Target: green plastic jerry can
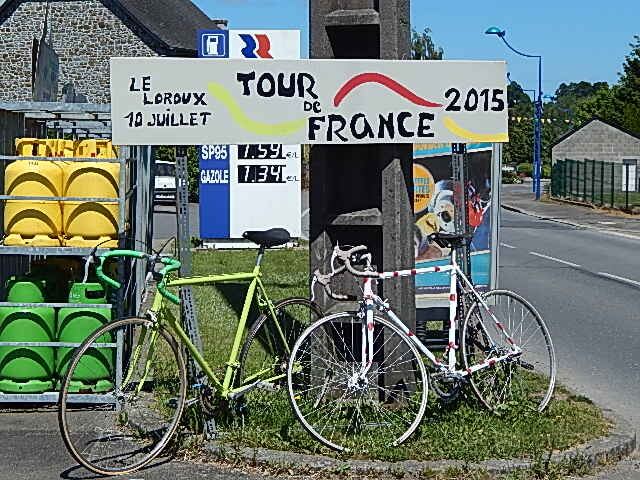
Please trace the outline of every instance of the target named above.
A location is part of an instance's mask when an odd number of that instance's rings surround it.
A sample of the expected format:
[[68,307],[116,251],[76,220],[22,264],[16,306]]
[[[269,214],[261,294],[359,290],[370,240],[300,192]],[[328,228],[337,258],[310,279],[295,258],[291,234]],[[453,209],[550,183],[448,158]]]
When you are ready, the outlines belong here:
[[[69,390],[73,392],[102,392],[111,390],[113,386],[114,366],[116,353],[115,348],[94,348],[87,352],[83,357],[80,364],[75,369]],[[65,342],[81,343],[99,328],[111,321],[111,310],[107,308],[73,307],[60,308],[58,315],[58,341]],[[69,303],[102,304],[107,303],[104,287],[99,283],[73,283],[69,295]],[[58,350],[56,370],[61,379],[66,373],[75,349],[62,347]],[[112,343],[116,339],[110,338],[98,338],[98,343]]]

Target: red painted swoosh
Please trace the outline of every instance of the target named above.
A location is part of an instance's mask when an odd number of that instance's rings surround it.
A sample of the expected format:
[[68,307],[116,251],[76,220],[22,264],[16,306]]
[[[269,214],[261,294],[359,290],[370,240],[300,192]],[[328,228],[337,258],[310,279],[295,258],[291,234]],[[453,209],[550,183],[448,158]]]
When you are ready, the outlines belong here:
[[338,107],[345,97],[349,95],[351,91],[363,84],[368,83],[378,83],[385,86],[399,95],[411,102],[417,105],[427,107],[442,107],[443,105],[438,103],[432,102],[420,97],[410,90],[388,76],[378,73],[364,73],[355,76],[346,82],[339,90],[334,98],[334,106]]
[[257,54],[259,58],[264,58],[271,59],[273,58],[270,52],[271,45],[270,40],[268,36],[264,34],[256,34],[255,36],[258,43],[258,47]]

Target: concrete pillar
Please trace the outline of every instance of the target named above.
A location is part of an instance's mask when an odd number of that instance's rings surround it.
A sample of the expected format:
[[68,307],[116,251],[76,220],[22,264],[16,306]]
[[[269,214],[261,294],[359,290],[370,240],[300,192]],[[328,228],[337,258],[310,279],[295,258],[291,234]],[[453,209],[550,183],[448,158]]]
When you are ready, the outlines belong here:
[[[380,269],[391,270],[411,267],[414,262],[412,144],[390,144],[389,145],[315,146],[311,148],[310,236],[311,268],[326,271],[333,246],[338,242],[344,245],[366,244],[370,248],[375,262]],[[410,0],[310,0],[310,58],[408,59],[410,55]],[[413,278],[387,282],[381,294],[389,299],[393,308],[411,329],[415,328],[415,306]],[[356,282],[345,275],[342,285],[336,283],[336,289],[358,294]],[[336,306],[328,298],[321,298],[321,302],[327,310],[344,309],[345,305]]]

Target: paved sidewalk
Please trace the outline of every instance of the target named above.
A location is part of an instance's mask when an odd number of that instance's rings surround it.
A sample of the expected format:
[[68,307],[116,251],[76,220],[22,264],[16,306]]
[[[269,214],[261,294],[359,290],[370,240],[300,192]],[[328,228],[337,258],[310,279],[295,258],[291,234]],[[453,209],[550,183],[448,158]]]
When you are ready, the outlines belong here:
[[[0,440],[2,447],[0,451],[0,480],[51,480],[60,479],[83,480],[102,478],[77,465],[67,452],[60,435],[57,419],[57,410],[55,406],[42,406],[38,408],[25,404],[24,408],[0,409]],[[219,480],[267,480],[271,478],[255,470],[251,473],[245,473],[226,465],[218,464],[181,461],[177,459],[160,458],[152,462],[150,466],[130,475],[118,478],[125,480],[163,480],[167,479],[184,480],[202,479]]]
[[615,465],[608,469],[603,469],[595,474],[584,477],[577,477],[571,476],[569,480],[640,480],[640,453],[637,452],[630,457],[621,461]]
[[522,184],[510,185],[502,185],[501,196],[501,203],[503,208],[545,219],[568,224],[578,227],[588,228],[636,237],[640,237],[640,215],[631,215],[614,211],[609,211],[550,200],[535,201],[533,195],[530,181]]

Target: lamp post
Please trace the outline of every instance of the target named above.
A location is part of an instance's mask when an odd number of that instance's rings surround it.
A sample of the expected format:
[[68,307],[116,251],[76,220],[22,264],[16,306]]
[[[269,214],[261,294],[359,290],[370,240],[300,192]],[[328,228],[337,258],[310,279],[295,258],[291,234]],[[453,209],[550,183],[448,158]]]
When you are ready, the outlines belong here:
[[541,124],[542,112],[542,56],[538,55],[532,55],[521,52],[512,47],[506,40],[506,31],[494,26],[487,29],[484,34],[498,36],[510,50],[521,56],[529,58],[538,58],[538,94],[535,100],[534,125],[534,154],[533,177],[533,190],[536,200],[540,199],[541,192],[540,187],[540,180],[542,167],[541,163],[541,138],[542,128]]

